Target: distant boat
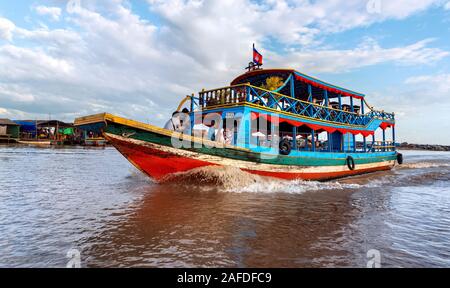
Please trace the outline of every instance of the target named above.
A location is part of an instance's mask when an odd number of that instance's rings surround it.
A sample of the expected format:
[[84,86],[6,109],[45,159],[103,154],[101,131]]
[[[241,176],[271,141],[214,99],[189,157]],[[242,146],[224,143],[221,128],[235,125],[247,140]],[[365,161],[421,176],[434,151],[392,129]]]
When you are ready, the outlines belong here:
[[[189,101],[190,127],[202,127],[201,131],[185,131],[180,133],[105,113],[75,119],[75,125],[83,130],[98,131],[125,157],[140,170],[158,182],[174,174],[186,172],[203,166],[233,166],[247,172],[264,176],[287,179],[324,180],[390,169],[402,161],[402,155],[395,149],[395,114],[375,110],[366,103],[365,95],[321,81],[291,69],[263,69],[250,67],[249,71],[234,79],[228,87],[201,91],[198,96],[189,96],[180,104],[179,110]],[[211,117],[215,118],[214,134],[221,137],[210,138],[204,126],[212,127]],[[381,129],[382,139],[375,142],[376,129]],[[389,127],[392,131],[391,141],[387,141],[385,132]],[[362,145],[357,145],[356,135],[361,138]],[[270,87],[271,83],[276,83],[275,87]],[[357,106],[354,101],[360,101]]]
[[96,137],[94,138],[88,138],[84,139],[84,144],[85,146],[98,147],[102,147],[106,146],[107,142],[107,140],[103,137]]
[[23,144],[33,146],[50,146],[52,144],[51,140],[19,140],[18,142],[19,144]]

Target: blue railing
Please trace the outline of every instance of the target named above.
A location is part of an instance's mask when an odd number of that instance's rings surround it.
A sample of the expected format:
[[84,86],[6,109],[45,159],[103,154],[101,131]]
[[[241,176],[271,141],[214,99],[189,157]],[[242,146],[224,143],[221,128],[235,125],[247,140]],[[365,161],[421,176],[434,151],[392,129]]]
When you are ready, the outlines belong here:
[[366,126],[374,117],[386,121],[395,121],[394,114],[381,111],[372,110],[368,113],[364,114],[357,112],[346,111],[305,101],[290,97],[286,95],[271,91],[247,84],[238,85],[226,87],[205,91],[200,91],[198,99],[192,97],[194,105],[193,109],[212,109],[234,105],[247,104],[264,107],[275,112],[280,111],[293,114],[295,116],[299,116],[343,124]]
[[395,115],[392,113],[388,113],[383,111],[379,111],[373,110],[369,112],[370,117],[374,118],[378,118],[383,120],[392,121],[392,122],[395,121]]

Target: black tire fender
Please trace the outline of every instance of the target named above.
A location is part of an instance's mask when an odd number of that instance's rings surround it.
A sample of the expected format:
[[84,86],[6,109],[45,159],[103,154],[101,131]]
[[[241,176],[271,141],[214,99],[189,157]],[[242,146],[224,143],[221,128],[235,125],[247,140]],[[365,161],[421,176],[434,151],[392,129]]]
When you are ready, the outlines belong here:
[[403,163],[403,155],[401,153],[397,153],[397,161],[399,165],[402,165]]
[[355,168],[355,162],[353,157],[351,156],[347,156],[346,161],[347,167],[348,165],[349,170],[353,171]]
[[289,140],[288,139],[284,139],[280,141],[279,146],[279,153],[282,155],[289,155],[291,151],[291,144]]

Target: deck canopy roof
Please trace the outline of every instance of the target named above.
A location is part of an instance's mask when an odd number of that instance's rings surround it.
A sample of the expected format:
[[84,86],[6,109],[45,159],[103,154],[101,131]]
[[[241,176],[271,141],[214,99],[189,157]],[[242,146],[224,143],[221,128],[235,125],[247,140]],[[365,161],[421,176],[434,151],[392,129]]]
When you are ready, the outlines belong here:
[[9,119],[0,119],[0,125],[14,126],[18,126],[20,125],[16,123]]
[[67,123],[57,120],[51,120],[45,121],[46,120],[42,121],[38,121],[38,126],[41,127],[54,127],[65,128],[69,128],[73,127],[73,125],[69,123]]
[[[285,82],[291,75],[295,76],[295,87],[297,98],[305,98],[308,84],[312,86],[312,96],[318,99],[323,98],[323,91],[326,90],[329,94],[329,98],[338,97],[338,95],[352,97],[360,99],[363,99],[365,95],[354,91],[331,84],[307,75],[292,69],[259,69],[261,70],[256,70],[245,73],[239,76],[231,82],[231,85],[236,85],[249,82],[253,85],[257,86],[262,84],[262,83],[267,77],[274,76],[281,77]],[[290,95],[290,93],[284,93],[289,91],[289,87],[285,87],[279,93]]]

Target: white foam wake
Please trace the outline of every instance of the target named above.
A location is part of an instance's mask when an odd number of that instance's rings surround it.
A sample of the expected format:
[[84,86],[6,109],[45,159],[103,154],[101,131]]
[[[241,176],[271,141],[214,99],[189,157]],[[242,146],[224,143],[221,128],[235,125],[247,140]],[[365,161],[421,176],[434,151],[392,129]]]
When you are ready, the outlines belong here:
[[244,193],[281,193],[300,194],[309,191],[332,190],[355,189],[363,187],[377,187],[383,185],[382,181],[371,181],[368,183],[353,183],[358,181],[351,182],[347,179],[343,181],[333,181],[323,182],[315,181],[293,180],[291,181],[259,176],[243,171],[238,168],[232,167],[209,166],[195,169],[186,172],[174,174],[166,179],[162,182],[166,184],[189,185],[194,185],[198,189],[205,191],[213,189],[217,189],[223,192]]
[[420,169],[431,168],[446,167],[450,167],[450,164],[448,163],[430,162],[418,162],[416,163],[406,163],[400,166],[398,166],[398,168],[409,169]]
[[309,181],[299,180],[285,181],[287,180],[272,180],[262,183],[254,183],[241,187],[233,187],[226,189],[227,192],[244,193],[280,193],[299,194],[310,191],[332,190],[355,189],[362,187],[362,185],[350,183],[328,182]]

